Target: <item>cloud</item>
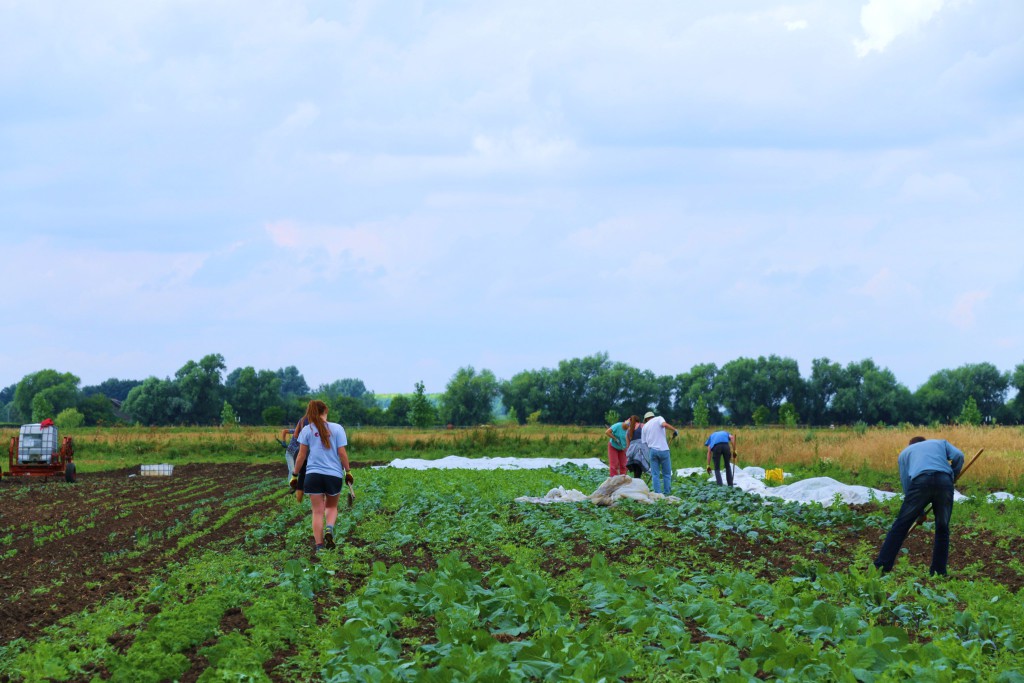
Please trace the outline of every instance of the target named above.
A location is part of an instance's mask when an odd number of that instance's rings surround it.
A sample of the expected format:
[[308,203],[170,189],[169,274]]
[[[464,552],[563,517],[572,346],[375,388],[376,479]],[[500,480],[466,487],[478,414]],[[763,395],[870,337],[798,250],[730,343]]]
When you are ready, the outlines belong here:
[[992,295],[990,291],[975,290],[962,293],[955,300],[949,314],[949,320],[953,325],[962,330],[968,330],[974,327],[976,319],[976,309]]
[[809,22],[806,20],[794,20],[790,21],[786,21],[784,24],[785,28],[789,31],[794,31],[807,29],[809,26]]
[[873,51],[883,52],[891,42],[904,33],[913,31],[926,22],[946,5],[946,0],[871,0],[861,8],[860,22],[865,34],[865,39],[854,41],[858,57],[865,57]]
[[976,202],[981,198],[967,178],[953,173],[941,173],[933,175],[928,175],[920,173],[912,173],[904,182],[900,191],[900,197],[903,201],[912,202]]
[[314,104],[310,102],[302,102],[297,104],[281,125],[281,129],[285,131],[300,128],[308,127],[318,119],[320,114],[320,109]]
[[883,267],[872,275],[862,286],[852,291],[865,295],[874,299],[890,303],[896,300],[903,300],[916,293],[916,289],[899,277],[888,267]]
[[490,165],[499,166],[547,166],[558,162],[573,151],[574,147],[572,141],[565,139],[547,139],[525,130],[520,129],[498,134],[478,134],[473,137],[472,144],[473,150]]

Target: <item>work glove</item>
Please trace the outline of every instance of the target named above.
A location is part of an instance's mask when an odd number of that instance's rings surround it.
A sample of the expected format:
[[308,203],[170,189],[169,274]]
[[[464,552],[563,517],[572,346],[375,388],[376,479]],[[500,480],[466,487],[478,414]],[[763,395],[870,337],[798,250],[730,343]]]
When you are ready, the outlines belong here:
[[928,513],[927,512],[923,512],[918,519],[917,522],[918,525],[923,525],[927,520]]
[[674,430],[673,436],[673,440],[674,439],[678,437],[678,430]]
[[289,486],[293,494],[298,488],[298,476],[293,474],[289,481]]
[[706,467],[706,471],[709,476],[712,470],[712,469],[710,465]]
[[346,484],[352,484],[354,483],[354,479],[350,471],[348,471],[345,475],[345,480]]

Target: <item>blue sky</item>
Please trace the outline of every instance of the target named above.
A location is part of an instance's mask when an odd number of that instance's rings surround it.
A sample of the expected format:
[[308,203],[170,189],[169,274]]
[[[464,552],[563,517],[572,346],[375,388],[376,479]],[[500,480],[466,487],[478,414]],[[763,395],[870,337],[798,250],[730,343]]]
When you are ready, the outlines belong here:
[[775,354],[796,359],[806,377],[814,357],[846,363],[871,357],[913,390],[938,370],[987,361],[1006,371],[1024,361],[1024,4],[1016,0],[901,0],[774,2],[299,2],[63,2],[0,0],[0,231],[5,302],[0,320],[0,386],[48,366],[94,384],[109,378],[163,377],[209,353],[223,353],[228,368],[297,366],[311,385],[356,376],[375,392],[410,392],[417,381],[438,392],[461,366],[492,370],[501,379],[595,352],[662,375],[686,371],[696,364]]

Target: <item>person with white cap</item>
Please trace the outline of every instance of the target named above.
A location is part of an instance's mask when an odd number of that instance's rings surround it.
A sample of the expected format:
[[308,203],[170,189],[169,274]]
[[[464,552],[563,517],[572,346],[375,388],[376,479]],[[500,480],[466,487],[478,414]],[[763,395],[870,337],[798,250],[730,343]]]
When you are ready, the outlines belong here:
[[648,448],[652,478],[653,492],[670,495],[670,484],[672,469],[670,452],[666,434],[668,429],[673,431],[673,438],[678,437],[678,430],[667,422],[660,416],[655,416],[654,412],[648,411],[644,416],[644,423],[641,434],[641,438]]

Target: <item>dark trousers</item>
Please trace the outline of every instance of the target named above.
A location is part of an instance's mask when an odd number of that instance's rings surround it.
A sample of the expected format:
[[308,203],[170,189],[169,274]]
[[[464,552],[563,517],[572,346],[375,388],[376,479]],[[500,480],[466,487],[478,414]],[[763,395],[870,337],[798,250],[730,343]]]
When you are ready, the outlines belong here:
[[734,476],[733,471],[730,465],[732,456],[730,443],[719,443],[712,447],[712,453],[716,479],[718,485],[722,485],[722,478],[720,470],[720,464],[723,458],[725,466],[727,483],[730,487],[734,485]]
[[905,494],[900,511],[885,539],[874,564],[886,571],[891,571],[899,551],[913,523],[918,519],[929,503],[933,506],[932,512],[935,520],[935,533],[930,573],[946,575],[947,571],[950,531],[949,525],[952,511],[954,490],[952,476],[944,472],[931,471],[923,473],[914,478]]

